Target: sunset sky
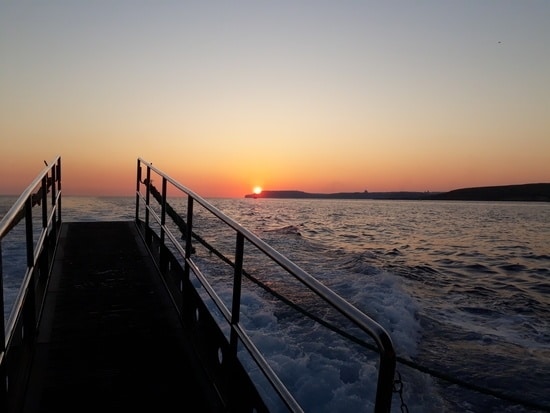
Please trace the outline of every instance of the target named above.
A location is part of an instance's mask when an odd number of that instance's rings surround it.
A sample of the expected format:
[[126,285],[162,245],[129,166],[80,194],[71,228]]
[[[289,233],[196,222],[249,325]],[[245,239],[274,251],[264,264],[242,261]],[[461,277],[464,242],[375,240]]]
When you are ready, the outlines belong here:
[[136,158],[143,157],[204,197],[242,197],[257,186],[272,190],[295,189],[313,192],[422,190],[444,191],[463,187],[550,182],[550,0],[438,1],[50,1],[0,1],[0,194],[19,194],[43,167],[43,161],[62,156],[64,195],[130,195],[134,189]]

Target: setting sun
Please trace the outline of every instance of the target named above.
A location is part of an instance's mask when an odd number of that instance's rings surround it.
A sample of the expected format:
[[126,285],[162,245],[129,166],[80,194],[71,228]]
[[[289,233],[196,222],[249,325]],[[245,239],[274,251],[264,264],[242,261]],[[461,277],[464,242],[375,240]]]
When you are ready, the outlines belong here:
[[253,193],[256,194],[260,194],[262,192],[262,188],[259,186],[257,186],[253,188]]

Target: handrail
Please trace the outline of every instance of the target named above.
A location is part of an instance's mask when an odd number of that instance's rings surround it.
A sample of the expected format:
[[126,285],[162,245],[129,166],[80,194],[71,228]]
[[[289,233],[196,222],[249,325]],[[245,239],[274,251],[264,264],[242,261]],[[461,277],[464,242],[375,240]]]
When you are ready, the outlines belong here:
[[[47,164],[23,192],[0,221],[0,389],[0,407],[5,405],[11,388],[15,388],[17,380],[25,373],[19,369],[29,357],[32,346],[28,345],[35,337],[42,310],[43,303],[52,263],[52,259],[57,243],[61,221],[61,159],[58,155],[51,163]],[[6,323],[3,288],[4,275],[2,257],[2,241],[22,220],[25,225],[26,267],[18,293]],[[33,227],[33,208],[37,205],[41,207],[40,231],[37,235]],[[51,193],[51,202],[48,202],[48,193]]]
[[[151,218],[160,226],[161,238],[164,244],[166,233],[173,244],[177,240],[165,223],[167,207],[167,195],[166,186],[168,182],[188,198],[188,206],[185,236],[185,249],[178,244],[174,245],[184,260],[186,273],[193,272],[229,324],[232,340],[239,338],[260,369],[287,406],[292,411],[302,411],[299,405],[267,363],[239,323],[240,283],[243,255],[242,243],[245,239],[253,245],[266,256],[300,282],[362,330],[373,338],[377,346],[380,357],[375,406],[375,412],[390,412],[396,362],[396,356],[390,335],[379,324],[273,248],[264,241],[232,219],[190,189],[184,186],[155,166],[141,158],[137,159],[136,206],[136,221],[140,222],[140,201],[144,202],[146,228],[150,229],[149,222]],[[193,206],[195,202],[235,231],[237,235],[237,245],[235,249],[235,273],[232,310],[227,309],[191,257],[191,239],[193,235]],[[156,195],[160,196],[161,216],[157,214],[150,205],[150,194],[156,190]],[[158,194],[158,190],[152,185],[151,171],[162,177],[162,194]],[[142,164],[146,169],[146,178],[142,179]],[[145,187],[145,195],[141,194],[140,187],[143,183]],[[236,348],[236,342],[230,344]]]

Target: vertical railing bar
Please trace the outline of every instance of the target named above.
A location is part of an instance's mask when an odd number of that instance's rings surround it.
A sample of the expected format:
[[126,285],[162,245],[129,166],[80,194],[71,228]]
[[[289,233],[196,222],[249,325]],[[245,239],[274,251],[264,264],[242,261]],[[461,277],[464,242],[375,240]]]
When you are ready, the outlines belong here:
[[147,167],[146,174],[146,194],[145,201],[146,205],[145,216],[145,220],[146,226],[149,226],[149,209],[148,209],[150,205],[150,192],[151,180],[150,182],[151,171],[150,167]]
[[186,242],[185,249],[185,264],[184,268],[186,281],[189,277],[190,267],[188,261],[190,258],[192,251],[192,242],[193,220],[193,216],[194,212],[193,209],[194,205],[193,198],[188,194],[187,213],[187,221],[185,237]]
[[396,359],[395,354],[392,350],[391,354],[380,352],[380,361],[376,395],[375,404],[375,413],[389,413],[391,410],[391,406],[393,391],[393,387],[396,364]]
[[58,160],[56,168],[56,174],[57,190],[55,195],[57,200],[57,204],[58,224],[60,226],[62,222],[62,199],[60,195],[58,198],[58,194],[62,191],[61,174],[61,158],[58,158]]
[[43,249],[39,254],[40,258],[39,261],[39,279],[47,276],[49,264],[48,225],[48,177],[48,172],[42,179],[41,195],[42,225],[43,243],[42,247]]
[[161,220],[160,233],[159,258],[161,271],[164,273],[166,269],[166,257],[167,255],[165,243],[165,233],[166,215],[167,193],[167,179],[163,175],[162,180],[161,208]]
[[193,315],[185,312],[186,300],[186,292],[184,287],[183,289],[184,283],[189,282],[190,278],[190,264],[192,249],[192,240],[194,205],[193,199],[188,193],[187,204],[187,223],[185,227],[185,246],[184,269],[183,277],[180,282],[181,306],[179,309],[180,314],[184,314],[184,317],[188,320],[192,320]]
[[161,246],[163,246],[165,242],[165,232],[164,228],[166,221],[166,214],[167,192],[167,181],[166,177],[163,176],[162,182],[161,211],[161,231],[160,236],[161,242]]
[[150,179],[151,175],[151,169],[148,164],[146,172],[146,189],[145,212],[145,220],[146,242],[150,245],[152,235],[151,232],[152,231],[149,226],[150,214],[149,208],[150,206],[150,191],[151,183]]
[[5,313],[4,307],[3,280],[3,273],[2,250],[2,241],[0,238],[0,313],[1,317],[0,322],[0,394],[0,411],[7,411],[7,375],[6,349]]
[[[57,177],[56,170],[56,166],[54,165],[51,170],[51,204],[52,208],[56,208],[56,195],[57,197],[56,184]],[[52,223],[53,239],[56,240],[58,232],[57,209],[52,218]]]
[[46,229],[48,224],[47,219],[47,210],[48,212],[47,204],[47,200],[48,184],[47,186],[48,178],[48,174],[46,174],[42,179],[42,185],[40,195],[41,199],[40,199],[42,210],[42,228]]
[[27,267],[32,268],[34,264],[34,252],[33,237],[32,214],[32,195],[25,201],[25,214],[26,236],[26,251]]
[[141,173],[141,162],[139,158],[138,158],[137,162],[137,166],[136,177],[137,175],[136,184],[136,199],[135,216],[136,224],[139,220],[139,205],[140,199],[139,192],[140,194]]
[[25,204],[26,241],[27,251],[27,271],[30,276],[27,293],[26,304],[23,308],[23,330],[25,334],[23,338],[26,341],[34,337],[36,327],[35,323],[36,319],[35,307],[36,293],[36,288],[35,283],[36,271],[34,257],[34,245],[32,220],[33,194],[27,200]]
[[236,240],[235,259],[234,272],[233,291],[232,302],[231,323],[230,348],[232,356],[236,357],[238,346],[237,339],[238,341],[238,335],[233,326],[237,325],[240,320],[240,306],[241,298],[242,276],[244,249],[244,238],[243,233],[237,232]]
[[5,350],[5,312],[4,308],[3,279],[3,267],[2,254],[3,256],[2,249],[2,241],[0,238],[0,312],[1,316],[0,323],[0,353],[3,353]]

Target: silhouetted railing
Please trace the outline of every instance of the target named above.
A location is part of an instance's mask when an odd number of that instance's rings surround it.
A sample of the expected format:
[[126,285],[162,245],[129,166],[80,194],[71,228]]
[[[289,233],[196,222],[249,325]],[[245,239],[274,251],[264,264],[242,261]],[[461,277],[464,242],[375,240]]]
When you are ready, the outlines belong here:
[[[57,157],[39,173],[32,183],[28,186],[5,215],[0,222],[0,293],[0,362],[0,410],[5,404],[8,394],[26,379],[27,367],[31,359],[38,321],[42,310],[46,288],[61,224],[61,158]],[[22,282],[8,318],[5,313],[3,286],[4,282],[4,268],[2,260],[2,240],[19,225],[25,225],[26,266],[24,274],[20,274]],[[40,207],[39,213],[35,211],[34,207]],[[40,227],[34,229],[33,224]]]
[[[209,345],[211,352],[223,354],[205,354],[208,359],[220,359],[219,364],[224,360],[238,358],[237,351],[239,341],[285,405],[292,411],[302,411],[301,407],[256,346],[240,322],[241,304],[241,290],[243,274],[245,240],[266,257],[353,323],[355,327],[367,334],[375,341],[379,355],[378,374],[375,407],[375,412],[389,412],[391,407],[396,357],[391,339],[384,328],[259,238],[205,200],[148,162],[140,158],[137,162],[136,205],[136,221],[148,245],[153,246],[152,253],[157,256],[157,261],[162,273],[168,273],[174,264],[167,256],[175,252],[183,262],[182,278],[175,281],[176,288],[172,290],[172,299],[179,308],[181,318],[189,324],[199,327],[203,310],[196,304],[188,304],[185,290],[191,274],[195,276],[222,315],[229,333],[228,343],[221,342],[215,346]],[[193,257],[194,242],[200,242],[230,267],[233,274],[231,309],[226,305],[216,289],[209,281]],[[228,259],[213,248],[198,234],[194,233],[195,205],[218,220],[235,235],[234,260]],[[168,184],[172,195],[176,193],[187,200],[186,217],[180,216],[168,202]],[[167,224],[167,216],[171,218],[184,236],[177,236]],[[160,180],[160,190],[153,183],[153,177]],[[165,279],[167,283],[173,282]]]

